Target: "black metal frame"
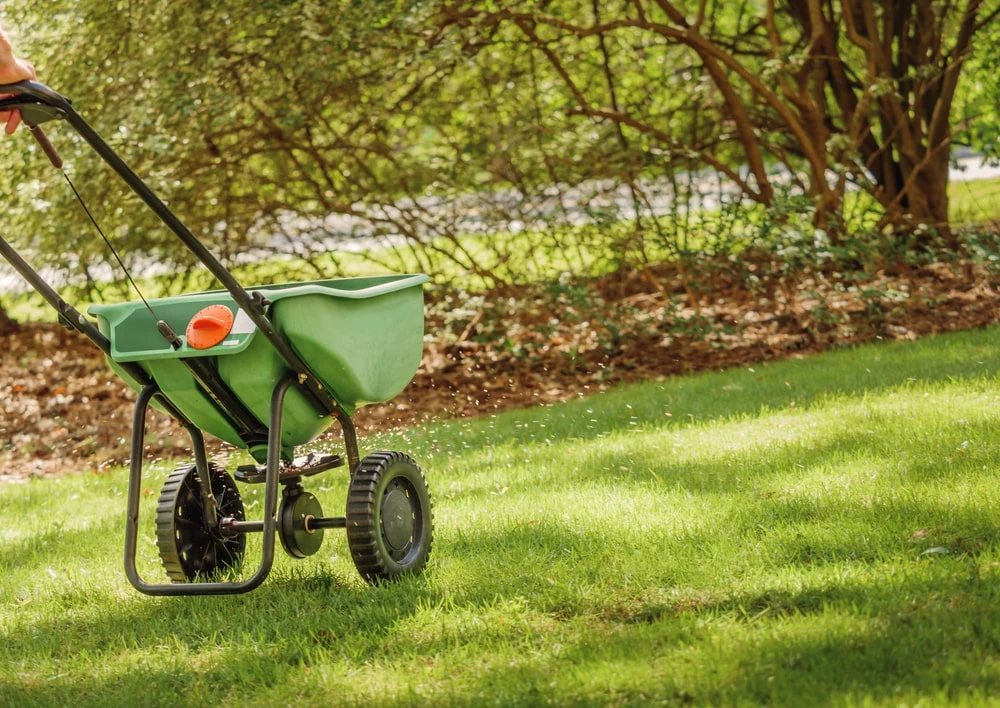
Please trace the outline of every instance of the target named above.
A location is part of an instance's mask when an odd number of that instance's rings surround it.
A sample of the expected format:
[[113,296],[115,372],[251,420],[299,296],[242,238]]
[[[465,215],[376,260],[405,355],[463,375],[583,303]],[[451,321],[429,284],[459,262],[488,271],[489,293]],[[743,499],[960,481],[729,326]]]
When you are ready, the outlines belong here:
[[[141,578],[135,564],[147,408],[154,399],[190,433],[197,472],[207,481],[209,468],[203,433],[164,395],[139,363],[117,363],[141,388],[133,414],[124,564],[127,578],[136,589],[148,595],[205,595],[245,593],[257,587],[267,578],[274,560],[279,481],[284,482],[281,476],[281,426],[283,401],[289,388],[297,385],[322,414],[335,416],[343,432],[349,471],[353,475],[360,462],[356,432],[350,416],[337,402],[335,396],[277,332],[267,314],[268,301],[262,291],[246,291],[222,263],[189,230],[76,111],[67,98],[40,83],[29,81],[0,86],[0,111],[17,109],[53,165],[61,169],[62,161],[38,125],[51,120],[65,119],[199,260],[208,268],[279,354],[291,372],[273,390],[267,427],[260,426],[231,390],[206,363],[193,358],[183,360],[220,411],[231,420],[245,442],[267,439],[264,515],[263,522],[216,519],[213,500],[206,500],[206,518],[215,519],[219,529],[229,534],[262,532],[264,546],[261,561],[252,576],[240,582],[149,583]],[[86,336],[109,357],[111,350],[110,341],[98,328],[68,303],[1,237],[0,253],[58,313],[62,323]],[[312,520],[313,528],[344,528],[347,520],[339,517]]]
[[[241,582],[169,583],[148,583],[140,577],[135,564],[137,544],[140,494],[143,462],[141,452],[144,447],[146,412],[151,399],[159,393],[154,383],[145,387],[140,393],[134,410],[128,495],[124,564],[127,578],[136,589],[148,595],[208,595],[245,593],[257,587],[268,577],[274,559],[280,461],[282,404],[287,391],[295,382],[295,377],[285,377],[275,389],[271,401],[263,522],[263,552],[259,566],[251,577]],[[190,424],[187,428],[191,437],[198,470],[204,480],[208,479],[208,464],[203,435],[197,427]]]

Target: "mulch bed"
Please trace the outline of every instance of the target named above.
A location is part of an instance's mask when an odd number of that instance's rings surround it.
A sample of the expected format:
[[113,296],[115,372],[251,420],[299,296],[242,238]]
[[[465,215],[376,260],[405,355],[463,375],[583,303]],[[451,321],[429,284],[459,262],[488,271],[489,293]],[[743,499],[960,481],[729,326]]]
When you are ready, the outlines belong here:
[[[355,418],[360,434],[381,429],[412,426],[446,418],[481,416],[508,409],[551,403],[595,392],[620,383],[782,359],[880,339],[911,339],[940,332],[986,326],[1000,319],[1000,279],[967,262],[880,273],[857,283],[836,274],[812,274],[787,283],[765,267],[755,292],[715,274],[709,288],[693,293],[688,280],[668,268],[626,273],[586,283],[562,282],[543,287],[473,295],[429,289],[424,359],[411,385],[392,402],[363,408]],[[110,372],[100,352],[83,337],[54,324],[20,324],[0,337],[0,482],[86,471],[97,473],[127,461],[134,393]],[[187,436],[171,419],[151,411],[146,452],[151,457],[189,457]],[[218,441],[210,441],[213,454],[228,449]]]

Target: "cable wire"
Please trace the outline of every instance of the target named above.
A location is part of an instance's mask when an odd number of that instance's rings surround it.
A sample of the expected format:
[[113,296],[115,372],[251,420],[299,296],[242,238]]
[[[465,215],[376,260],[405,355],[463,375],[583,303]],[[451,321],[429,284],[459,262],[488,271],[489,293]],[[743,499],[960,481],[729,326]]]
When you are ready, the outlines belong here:
[[110,250],[131,285],[153,318],[159,320],[134,280],[119,254],[108,238],[87,206],[65,169],[61,169],[60,172],[72,190],[77,200],[92,223]]

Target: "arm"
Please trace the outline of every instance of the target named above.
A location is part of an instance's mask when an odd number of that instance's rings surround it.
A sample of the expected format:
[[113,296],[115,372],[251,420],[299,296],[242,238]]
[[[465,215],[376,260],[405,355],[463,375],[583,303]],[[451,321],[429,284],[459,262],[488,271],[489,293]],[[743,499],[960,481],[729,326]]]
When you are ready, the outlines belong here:
[[[0,28],[0,84],[12,83],[36,78],[35,70],[31,63],[23,59],[16,57],[9,39],[1,26]],[[12,134],[22,119],[17,111],[0,111],[0,123],[4,124],[6,134]]]

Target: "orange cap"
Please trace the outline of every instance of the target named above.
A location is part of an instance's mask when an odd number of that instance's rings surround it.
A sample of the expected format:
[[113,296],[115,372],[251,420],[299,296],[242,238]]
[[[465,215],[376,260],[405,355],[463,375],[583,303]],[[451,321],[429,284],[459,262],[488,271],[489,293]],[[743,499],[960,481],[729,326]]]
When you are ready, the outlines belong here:
[[194,349],[207,349],[220,343],[229,333],[233,326],[234,318],[232,311],[226,305],[211,305],[199,311],[190,321],[186,330],[187,343]]

